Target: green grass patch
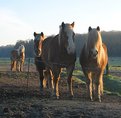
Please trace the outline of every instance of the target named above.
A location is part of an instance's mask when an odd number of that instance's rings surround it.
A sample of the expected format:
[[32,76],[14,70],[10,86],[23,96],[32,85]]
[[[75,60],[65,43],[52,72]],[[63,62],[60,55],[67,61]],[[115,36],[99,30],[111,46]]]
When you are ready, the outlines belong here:
[[119,77],[114,76],[110,75],[106,76],[104,76],[104,87],[105,91],[109,92],[113,94],[116,94],[121,96],[121,78]]

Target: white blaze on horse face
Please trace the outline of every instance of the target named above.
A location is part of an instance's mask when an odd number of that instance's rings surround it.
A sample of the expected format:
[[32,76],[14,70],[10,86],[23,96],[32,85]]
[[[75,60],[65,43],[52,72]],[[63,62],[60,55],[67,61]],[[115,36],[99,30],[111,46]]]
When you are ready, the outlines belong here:
[[74,34],[72,26],[68,25],[70,24],[65,24],[65,29],[64,29],[67,35],[68,39],[68,43],[67,50],[68,54],[71,54],[75,53],[75,49],[74,38],[73,40],[74,36],[73,38],[73,32]]

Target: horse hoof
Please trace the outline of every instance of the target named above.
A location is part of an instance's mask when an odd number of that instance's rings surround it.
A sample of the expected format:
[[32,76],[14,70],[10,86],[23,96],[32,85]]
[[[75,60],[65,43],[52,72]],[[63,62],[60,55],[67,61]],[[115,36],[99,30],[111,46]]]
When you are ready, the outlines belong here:
[[98,96],[99,102],[101,102],[101,96]]
[[100,104],[101,103],[101,99],[99,99]]
[[59,100],[59,96],[55,97],[58,99],[56,100]]
[[72,100],[74,97],[73,95],[70,95],[69,98],[70,99]]
[[91,99],[91,103],[92,102],[95,100]]
[[91,102],[95,101],[93,99],[93,98],[90,98]]
[[53,95],[54,94],[51,95],[52,99],[57,100],[59,100],[59,96]]

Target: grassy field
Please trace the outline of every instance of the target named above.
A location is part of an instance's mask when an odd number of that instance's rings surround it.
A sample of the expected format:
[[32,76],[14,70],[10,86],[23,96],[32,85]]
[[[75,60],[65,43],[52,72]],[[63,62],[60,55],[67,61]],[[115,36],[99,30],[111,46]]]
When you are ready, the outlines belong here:
[[[104,88],[106,92],[115,94],[120,95],[121,95],[121,75],[120,77],[121,73],[121,58],[117,57],[112,57],[110,58],[109,59],[109,71],[112,72],[108,74],[110,75],[106,76],[105,74],[104,79]],[[81,69],[81,67],[78,61],[79,60],[77,60],[74,72],[73,73],[73,79],[78,82],[81,83],[85,83],[85,78],[82,71],[80,71]],[[0,58],[0,71],[9,71],[10,69],[10,59],[8,58]],[[31,71],[36,70],[35,67],[34,63],[34,59],[30,59],[30,69]],[[25,68],[27,72],[28,67],[29,59],[26,59],[25,64],[26,68]],[[62,76],[66,76],[66,72],[64,71],[63,70]],[[118,77],[116,73],[120,74],[118,75]],[[112,74],[113,71],[114,74]]]

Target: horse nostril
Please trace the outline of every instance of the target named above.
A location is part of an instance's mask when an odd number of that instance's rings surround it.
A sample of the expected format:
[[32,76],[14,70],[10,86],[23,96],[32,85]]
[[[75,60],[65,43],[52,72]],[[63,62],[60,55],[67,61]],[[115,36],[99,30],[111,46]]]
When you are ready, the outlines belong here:
[[89,56],[93,55],[93,51],[91,49],[89,52]]
[[97,49],[93,55],[94,55],[95,58],[98,54],[98,52]]
[[89,57],[94,57],[95,58],[97,56],[98,52],[97,50],[93,51],[94,50],[90,50],[89,53]]
[[96,54],[98,54],[98,51],[96,49]]

